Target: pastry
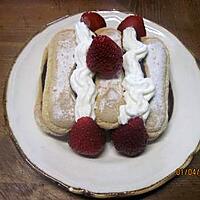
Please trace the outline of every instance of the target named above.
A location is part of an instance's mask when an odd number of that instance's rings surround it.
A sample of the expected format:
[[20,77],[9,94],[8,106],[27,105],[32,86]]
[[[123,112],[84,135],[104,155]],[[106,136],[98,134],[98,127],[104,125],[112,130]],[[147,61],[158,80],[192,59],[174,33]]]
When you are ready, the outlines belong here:
[[[43,72],[43,81],[41,75],[39,82],[38,95],[36,104],[35,108],[35,112],[36,120],[42,129],[46,132],[50,133],[54,135],[62,135],[67,133],[71,128],[75,121],[74,114],[75,96],[70,86],[69,79],[74,68],[75,64],[74,57],[73,58],[75,47],[76,47],[75,34],[74,30],[65,30],[56,34],[49,44],[44,53],[43,58],[41,69]],[[46,72],[44,75],[44,70]]]
[[[119,125],[118,121],[119,109],[120,105],[124,104],[122,82],[124,75],[123,71],[119,72],[114,78],[110,79],[104,79],[97,77],[96,77],[95,81],[97,93],[95,110],[96,118],[96,123],[102,128],[106,129],[110,129],[117,128]],[[121,34],[122,33],[117,30],[113,28],[109,28],[106,27],[99,29],[96,32],[97,35],[105,35],[109,37],[115,42],[119,45],[120,48],[122,48]]]
[[39,80],[38,95],[35,107],[35,117],[38,124],[43,131],[56,136],[60,136],[68,134],[68,140],[69,146],[77,153],[89,157],[96,157],[103,151],[105,143],[105,130],[109,130],[112,142],[118,152],[127,156],[136,156],[144,151],[148,141],[152,141],[162,134],[166,128],[168,123],[168,111],[172,112],[171,105],[169,110],[168,103],[173,101],[171,92],[169,96],[169,55],[167,49],[162,41],[156,38],[146,36],[145,26],[141,17],[131,15],[121,22],[117,29],[106,27],[106,22],[100,15],[94,12],[86,12],[81,17],[80,22],[76,23],[74,29],[63,30],[56,34],[47,47],[44,52],[41,68],[41,75]]
[[148,55],[144,62],[145,70],[147,77],[151,77],[154,83],[156,88],[154,97],[151,101],[150,103],[151,111],[146,121],[146,128],[149,136],[149,140],[154,140],[166,129],[168,122],[168,106],[169,84],[169,56],[167,48],[165,46],[162,41],[157,38],[144,38],[143,40],[144,44],[147,44],[148,48]]

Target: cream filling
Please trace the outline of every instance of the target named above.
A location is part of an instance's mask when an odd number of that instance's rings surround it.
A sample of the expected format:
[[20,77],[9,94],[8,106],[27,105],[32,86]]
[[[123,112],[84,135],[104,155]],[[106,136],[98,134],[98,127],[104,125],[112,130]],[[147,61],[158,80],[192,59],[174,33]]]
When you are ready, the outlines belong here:
[[136,33],[134,28],[128,26],[123,32],[123,47],[126,52],[123,57],[123,65],[125,72],[125,77],[122,83],[125,91],[124,94],[124,99],[126,104],[120,106],[120,113],[118,117],[119,124],[126,124],[130,118],[134,117],[139,116],[145,121],[147,118],[150,112],[149,100],[154,96],[155,91],[155,87],[153,81],[149,78],[144,78],[139,61],[145,57],[148,53],[147,46],[136,39]]
[[70,83],[73,90],[77,95],[75,103],[75,118],[76,122],[79,118],[86,116],[90,117],[95,120],[95,114],[94,109],[96,93],[95,83],[94,83],[92,77],[93,79],[94,74],[89,70],[87,66],[86,59],[88,49],[92,42],[92,36],[93,34],[87,27],[83,22],[78,22],[75,27],[76,41],[78,45],[77,46],[75,50],[75,58],[76,68],[73,72],[70,79]]

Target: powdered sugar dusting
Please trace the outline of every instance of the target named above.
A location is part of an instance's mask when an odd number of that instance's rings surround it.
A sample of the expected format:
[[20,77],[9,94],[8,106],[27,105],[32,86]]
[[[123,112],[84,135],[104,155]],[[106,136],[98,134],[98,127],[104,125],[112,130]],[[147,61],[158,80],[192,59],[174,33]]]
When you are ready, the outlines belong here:
[[[155,95],[150,104],[152,112],[152,114],[155,113],[161,113],[163,114],[157,115],[158,117],[152,123],[151,118],[150,116],[148,120],[147,119],[147,123],[151,124],[156,123],[155,127],[157,127],[161,124],[162,124],[165,117],[165,113],[164,115],[163,113],[166,109],[164,104],[165,102],[165,93],[166,87],[165,89],[166,81],[166,70],[169,70],[166,68],[167,62],[167,55],[166,50],[162,42],[158,41],[153,43],[148,44],[148,55],[146,59],[146,63],[148,67],[149,75],[150,76],[154,83],[156,88]],[[152,116],[152,119],[156,117]]]
[[69,73],[71,73],[71,70],[68,65],[74,63],[73,52],[71,52],[72,48],[69,47],[73,44],[71,44],[71,41],[67,40],[63,40],[65,41],[60,41],[58,42],[57,55],[56,62],[57,60],[57,73],[56,77],[57,77],[56,85],[54,88],[55,94],[55,98],[58,98],[60,94],[64,89],[64,88],[69,87]]
[[117,77],[116,78],[110,79],[99,79],[98,86],[97,91],[98,89],[98,95],[100,95],[104,93],[105,93],[105,91],[109,88],[114,88],[116,91],[120,88],[118,88],[122,81],[121,78]]
[[113,101],[112,100],[114,101],[118,99],[120,95],[119,94],[118,92],[112,89],[110,89],[107,96],[109,100]]
[[55,72],[55,77],[53,91],[52,89],[53,94],[52,96],[54,104],[53,109],[53,113],[54,119],[58,121],[62,119],[71,118],[75,117],[74,116],[74,107],[73,105],[69,106],[66,106],[67,100],[68,99],[72,99],[72,103],[70,100],[68,103],[72,104],[74,97],[73,92],[72,94],[69,82],[69,78],[72,72],[74,65],[74,51],[73,51],[75,44],[75,42],[70,39],[71,40],[60,40],[57,42],[56,57],[56,66],[57,70]]
[[120,92],[119,94],[120,91],[115,88],[116,89],[112,88],[108,88],[110,89],[102,96],[101,95],[101,100],[99,104],[99,111],[102,112],[106,109],[104,108],[111,108],[114,106],[112,105],[118,101],[116,100],[120,100],[121,96]]

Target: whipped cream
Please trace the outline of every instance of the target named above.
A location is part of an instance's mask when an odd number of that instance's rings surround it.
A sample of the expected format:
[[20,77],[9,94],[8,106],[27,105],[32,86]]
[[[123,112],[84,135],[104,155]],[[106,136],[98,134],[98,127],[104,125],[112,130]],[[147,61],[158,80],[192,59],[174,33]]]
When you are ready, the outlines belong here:
[[155,90],[155,86],[150,78],[144,78],[139,61],[145,57],[147,53],[147,46],[141,42],[136,39],[136,33],[134,28],[128,26],[123,32],[123,47],[126,51],[123,57],[123,65],[125,72],[125,77],[122,83],[125,90],[124,97],[126,104],[120,106],[120,113],[118,118],[119,124],[126,124],[130,118],[134,117],[139,116],[145,121],[149,115],[150,109],[148,101],[153,97]]
[[73,72],[70,79],[70,83],[73,90],[77,95],[75,105],[75,118],[76,122],[79,118],[86,116],[90,117],[94,119],[95,119],[94,104],[95,104],[96,90],[95,85],[93,81],[93,78],[94,74],[88,69],[86,61],[86,57],[88,49],[91,44],[92,40],[92,35],[94,35],[87,27],[83,22],[78,22],[75,27],[76,41],[78,45],[75,49],[75,58],[76,68]]

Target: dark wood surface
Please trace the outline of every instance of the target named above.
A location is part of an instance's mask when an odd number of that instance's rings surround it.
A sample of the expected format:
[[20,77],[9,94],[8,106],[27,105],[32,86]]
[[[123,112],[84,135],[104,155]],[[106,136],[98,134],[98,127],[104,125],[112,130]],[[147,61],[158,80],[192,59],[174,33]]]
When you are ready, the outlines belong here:
[[[0,111],[0,200],[31,199],[54,200],[59,199],[63,200],[72,199],[87,199],[84,197],[78,196],[70,193],[61,188],[33,170],[20,155],[15,146],[9,137],[4,118],[3,99],[3,94],[6,80],[8,76],[11,67],[18,54],[27,41],[40,30],[42,26],[66,14],[70,15],[87,10],[103,10],[118,9],[124,11],[130,11],[141,15],[165,27],[177,36],[193,54],[196,58],[200,58],[200,0],[194,0],[132,0],[88,1],[42,0],[9,0],[11,1],[1,0],[0,3],[0,104],[1,102]],[[200,177],[194,176],[181,176],[175,178],[160,188],[147,194],[132,198],[135,199],[196,199],[200,199]],[[188,168],[200,168],[200,158],[197,154]]]

